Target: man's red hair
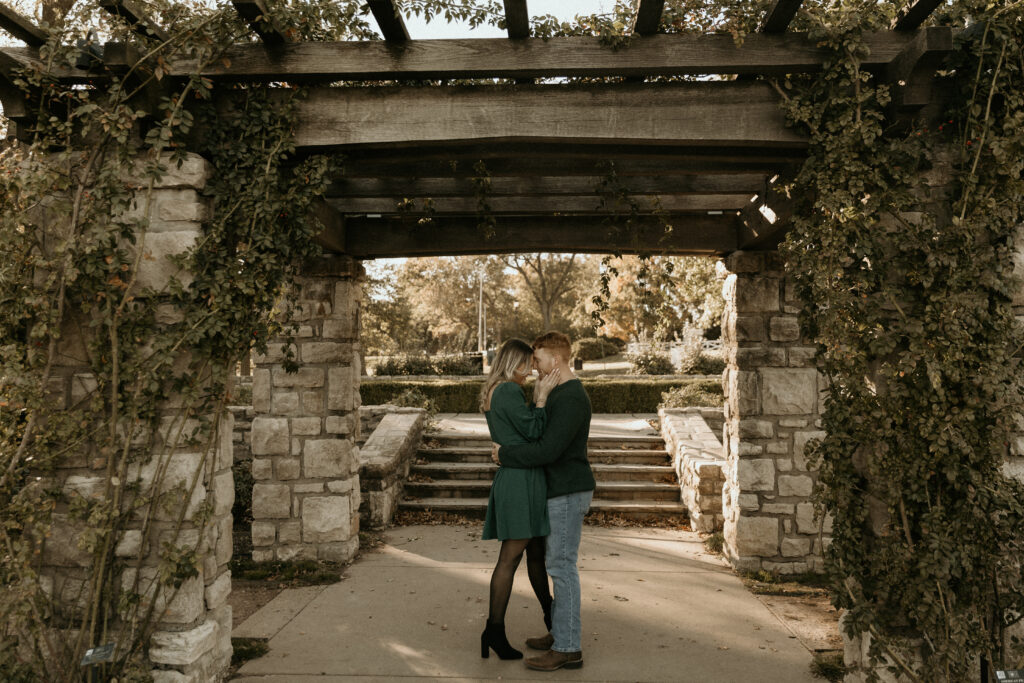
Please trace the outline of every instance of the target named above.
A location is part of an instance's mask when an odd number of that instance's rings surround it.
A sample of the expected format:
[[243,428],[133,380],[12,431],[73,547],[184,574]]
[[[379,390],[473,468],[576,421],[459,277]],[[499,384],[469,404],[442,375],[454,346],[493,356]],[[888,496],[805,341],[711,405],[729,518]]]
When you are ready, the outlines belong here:
[[560,356],[566,361],[570,360],[571,354],[571,345],[570,338],[566,335],[560,332],[554,331],[550,331],[536,338],[532,345],[534,351],[544,348]]

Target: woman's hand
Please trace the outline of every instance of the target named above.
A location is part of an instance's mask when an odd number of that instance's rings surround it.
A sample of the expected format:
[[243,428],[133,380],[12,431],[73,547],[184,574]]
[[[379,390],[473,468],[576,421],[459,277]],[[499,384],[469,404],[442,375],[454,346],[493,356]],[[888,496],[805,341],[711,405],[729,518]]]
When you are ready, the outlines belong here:
[[500,444],[492,441],[492,449],[491,456],[494,463],[500,467],[501,465],[499,458],[499,454]]
[[559,370],[556,368],[549,373],[544,377],[538,380],[534,389],[534,403],[539,407],[544,406],[548,396],[554,387],[558,385],[559,381]]

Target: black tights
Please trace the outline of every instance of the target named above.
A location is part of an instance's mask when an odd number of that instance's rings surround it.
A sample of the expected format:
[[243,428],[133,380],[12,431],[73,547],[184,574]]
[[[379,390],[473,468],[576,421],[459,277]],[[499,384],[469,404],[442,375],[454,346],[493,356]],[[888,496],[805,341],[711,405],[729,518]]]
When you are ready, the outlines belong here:
[[535,594],[539,601],[547,621],[550,614],[552,600],[545,565],[545,538],[538,537],[530,539],[511,539],[502,541],[498,559],[490,581],[489,623],[503,623],[511,593],[514,576],[525,550],[527,558],[527,567],[529,579]]

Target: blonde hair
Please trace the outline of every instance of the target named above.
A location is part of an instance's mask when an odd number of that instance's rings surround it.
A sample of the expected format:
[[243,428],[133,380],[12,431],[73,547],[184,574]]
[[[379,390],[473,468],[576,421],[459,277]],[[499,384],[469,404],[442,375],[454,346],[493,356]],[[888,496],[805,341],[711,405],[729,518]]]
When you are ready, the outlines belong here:
[[550,331],[545,334],[535,339],[532,346],[533,350],[537,350],[545,348],[559,355],[566,361],[570,360],[571,354],[571,342],[569,337],[561,332],[554,331]]
[[514,338],[504,341],[498,350],[480,394],[480,409],[485,412],[488,408],[488,399],[492,390],[499,384],[505,381],[514,381],[516,371],[525,363],[529,364],[532,358],[533,350],[530,345],[521,339]]

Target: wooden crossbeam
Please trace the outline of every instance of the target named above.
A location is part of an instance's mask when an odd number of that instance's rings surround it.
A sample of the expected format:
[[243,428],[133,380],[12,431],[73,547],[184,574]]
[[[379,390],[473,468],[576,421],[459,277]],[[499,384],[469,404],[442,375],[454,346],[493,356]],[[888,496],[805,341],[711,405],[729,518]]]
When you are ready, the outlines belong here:
[[[595,37],[533,38],[515,41],[504,39],[410,40],[398,52],[382,41],[340,42],[302,42],[282,46],[275,55],[268,55],[259,46],[239,45],[226,50],[227,60],[204,66],[187,60],[172,64],[170,74],[185,77],[197,72],[208,78],[264,81],[430,79],[583,77],[592,76],[655,76],[746,73],[774,75],[818,71],[831,54],[801,34],[788,33],[779,35],[747,34],[741,47],[728,35],[660,34],[636,38],[627,45],[612,51]],[[864,36],[869,53],[862,66],[876,70],[889,63],[913,38],[904,32],[881,32]]]
[[[424,197],[408,202],[403,199],[388,197],[369,198],[335,198],[327,201],[342,214],[417,215],[438,214],[477,215],[480,201],[474,197],[444,197],[430,198],[429,204]],[[598,195],[567,195],[563,196],[522,196],[488,197],[487,202],[490,211],[495,214],[530,215],[556,213],[560,215],[595,215],[614,211],[615,202],[604,203]],[[736,211],[745,207],[751,195],[644,195],[631,198],[640,213],[703,211]],[[633,203],[621,203],[620,210],[629,211]]]
[[632,33],[639,35],[652,35],[658,32],[664,8],[664,0],[637,0],[637,6],[634,15],[634,20],[632,28]]
[[[325,192],[325,197],[334,198],[474,197],[478,187],[468,178],[435,177],[407,178],[385,177],[381,178],[340,178],[332,183]],[[663,176],[643,176],[620,179],[620,185],[634,195],[737,195],[747,198],[760,192],[764,185],[765,174],[740,174],[736,175]],[[487,193],[489,197],[535,197],[594,194],[608,179],[600,176],[499,176],[491,178]]]
[[404,21],[393,0],[368,0],[369,7],[386,41],[394,43],[408,41],[410,37]]
[[232,3],[240,17],[249,24],[252,30],[258,35],[265,46],[276,47],[285,44],[288,40],[284,32],[276,24],[270,16],[263,0],[233,0]]
[[661,219],[655,217],[633,220],[629,230],[612,228],[591,216],[555,216],[497,217],[493,236],[488,239],[480,228],[478,217],[436,217],[426,224],[419,224],[417,219],[349,217],[345,220],[344,253],[360,259],[378,258],[536,252],[706,255],[727,253],[736,250],[737,217],[733,213],[718,215],[670,215],[666,217],[674,229],[667,235]]
[[776,34],[785,32],[791,22],[795,16],[801,4],[802,0],[775,0],[758,29],[761,33]]
[[776,248],[791,225],[793,207],[791,203],[769,187],[767,198],[761,197],[756,201],[748,204],[741,210],[737,230],[737,248],[748,250],[768,250]]
[[505,20],[507,33],[509,38],[516,40],[528,38],[530,34],[529,18],[526,0],[504,0]]
[[931,26],[913,33],[914,39],[885,69],[884,78],[890,85],[892,96],[890,104],[890,115],[898,115],[915,111],[932,101],[932,87],[935,73],[953,50],[953,35],[950,27]]
[[917,0],[904,8],[893,22],[892,27],[893,31],[912,31],[920,27],[924,22],[937,7],[942,4],[943,0]]
[[170,41],[170,34],[163,29],[150,18],[134,3],[129,0],[105,0],[100,3],[101,7],[113,15],[123,18],[134,33],[143,37],[154,38],[162,42]]
[[22,42],[32,47],[38,48],[46,43],[48,37],[45,31],[36,26],[32,21],[3,4],[0,4],[0,28],[6,31]]
[[805,149],[808,141],[803,134],[788,126],[774,90],[766,83],[693,82],[673,84],[626,84],[518,86],[513,98],[505,87],[343,88],[311,88],[307,97],[296,103],[295,145],[300,149],[336,150],[363,145],[408,147],[420,144],[450,144],[457,141],[502,144],[507,142],[595,144],[633,141],[649,145],[725,145]]
[[323,229],[316,238],[317,243],[329,251],[342,252],[345,248],[345,235],[346,229],[345,218],[336,209],[323,199],[315,200],[309,210],[309,215],[321,223]]

